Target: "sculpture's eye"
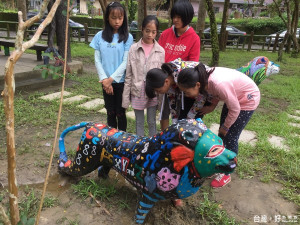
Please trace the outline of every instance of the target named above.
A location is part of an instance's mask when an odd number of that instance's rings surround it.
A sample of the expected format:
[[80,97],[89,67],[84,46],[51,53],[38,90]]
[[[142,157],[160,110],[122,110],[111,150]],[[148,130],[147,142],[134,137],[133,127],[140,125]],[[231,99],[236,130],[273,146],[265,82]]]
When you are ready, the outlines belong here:
[[223,145],[215,145],[213,146],[212,146],[208,153],[207,152],[206,158],[214,158],[222,154],[225,148]]

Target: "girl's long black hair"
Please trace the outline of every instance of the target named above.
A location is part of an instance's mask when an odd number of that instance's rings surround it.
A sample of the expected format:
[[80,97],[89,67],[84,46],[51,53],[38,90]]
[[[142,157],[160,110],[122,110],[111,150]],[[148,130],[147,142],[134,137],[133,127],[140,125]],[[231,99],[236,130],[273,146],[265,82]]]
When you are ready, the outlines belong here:
[[188,68],[184,69],[179,73],[178,78],[178,84],[183,87],[186,88],[191,88],[195,87],[197,82],[201,83],[200,84],[200,86],[199,90],[200,94],[207,95],[205,88],[206,87],[208,83],[208,79],[210,75],[214,70],[216,68],[212,68],[208,70],[207,70],[204,64],[200,63],[195,67],[193,68]]
[[170,63],[163,63],[161,67],[161,69],[157,68],[154,68],[148,71],[146,76],[146,80],[145,91],[148,98],[152,98],[156,97],[156,95],[154,89],[155,88],[159,88],[163,86],[165,81],[166,80],[168,76],[172,75],[173,70],[172,68],[172,64]]
[[114,10],[118,10],[122,13],[124,17],[122,26],[118,29],[119,39],[118,43],[124,41],[124,44],[127,40],[129,35],[128,28],[127,16],[126,11],[122,4],[121,4],[118,2],[111,2],[106,8],[105,19],[104,17],[105,25],[104,29],[102,33],[102,38],[107,42],[111,43],[113,39],[113,33],[114,35],[113,29],[109,23],[109,17],[110,13]]

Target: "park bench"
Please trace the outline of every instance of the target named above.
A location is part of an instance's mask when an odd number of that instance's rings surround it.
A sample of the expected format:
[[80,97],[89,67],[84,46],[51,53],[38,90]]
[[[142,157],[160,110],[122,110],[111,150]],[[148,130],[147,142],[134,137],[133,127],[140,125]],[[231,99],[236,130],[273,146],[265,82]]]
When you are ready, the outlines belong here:
[[[0,39],[0,49],[1,51],[1,46],[4,46],[4,50],[5,56],[9,56],[10,54],[9,47],[15,47],[15,41],[13,40]],[[42,51],[45,51],[48,47],[47,45],[36,43],[31,47],[29,48],[36,51],[37,59],[37,61],[42,61]]]

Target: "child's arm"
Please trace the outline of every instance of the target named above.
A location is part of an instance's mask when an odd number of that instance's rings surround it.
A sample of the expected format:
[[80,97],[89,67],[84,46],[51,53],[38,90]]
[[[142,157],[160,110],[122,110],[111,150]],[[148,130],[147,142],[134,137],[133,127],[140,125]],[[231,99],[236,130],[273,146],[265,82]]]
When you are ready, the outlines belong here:
[[122,78],[124,74],[126,68],[128,53],[131,46],[133,42],[133,38],[131,34],[130,33],[127,42],[126,40],[125,47],[124,46],[125,50],[123,57],[123,61],[122,62],[117,69],[110,77],[118,83]]
[[107,78],[107,76],[103,68],[101,61],[101,54],[99,50],[95,50],[95,55],[94,53],[95,60],[95,64],[99,78],[99,81],[103,81],[102,80]]
[[122,98],[122,107],[126,109],[129,107],[130,101],[130,96],[132,83],[132,79],[133,73],[132,75],[131,58],[131,51],[129,51],[129,55],[127,64],[126,71],[125,81],[123,93]]
[[217,89],[218,95],[220,100],[224,101],[228,109],[228,113],[224,123],[223,125],[224,125],[228,130],[231,126],[236,120],[237,119],[241,109],[240,106],[239,99],[238,101],[237,95],[233,86],[226,82],[221,83],[223,84],[218,85],[216,89]]
[[206,99],[205,95],[199,94],[195,100],[195,101],[189,111],[187,115],[187,118],[190,119],[194,119],[197,114],[202,112],[200,110],[204,108],[203,106],[204,106]]

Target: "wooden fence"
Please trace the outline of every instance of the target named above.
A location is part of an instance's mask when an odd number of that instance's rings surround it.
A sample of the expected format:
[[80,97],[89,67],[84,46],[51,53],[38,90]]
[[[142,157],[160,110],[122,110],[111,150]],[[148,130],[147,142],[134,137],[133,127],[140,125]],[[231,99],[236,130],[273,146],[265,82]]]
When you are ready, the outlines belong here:
[[[253,50],[270,51],[274,52],[278,50],[280,42],[279,41],[279,33],[275,38],[274,43],[270,37],[269,42],[266,42],[266,40],[269,35],[255,35],[252,31],[251,34],[243,35],[239,36],[235,35],[236,38],[232,39],[228,32],[226,35],[226,49],[234,49],[245,50],[249,51]],[[86,23],[83,27],[70,27],[70,40],[73,42],[81,42],[90,43],[95,34],[102,29],[98,27],[88,27]],[[0,28],[0,38],[13,39],[15,38],[15,32],[12,32],[17,29],[18,22],[6,21],[0,21],[0,24],[5,24],[6,28]],[[204,50],[211,47],[211,39],[205,39],[200,30],[199,35],[201,38],[201,49]],[[138,30],[135,30],[131,32],[135,40],[140,38],[142,32]],[[25,37],[29,37],[34,34],[35,30],[31,30],[27,29]],[[43,41],[47,41],[47,35],[41,35],[40,40]],[[289,48],[287,45],[285,50],[292,47],[291,44]],[[36,27],[40,24],[36,24],[35,23]],[[0,27],[4,27],[3,25]],[[299,37],[298,42],[299,44]]]

